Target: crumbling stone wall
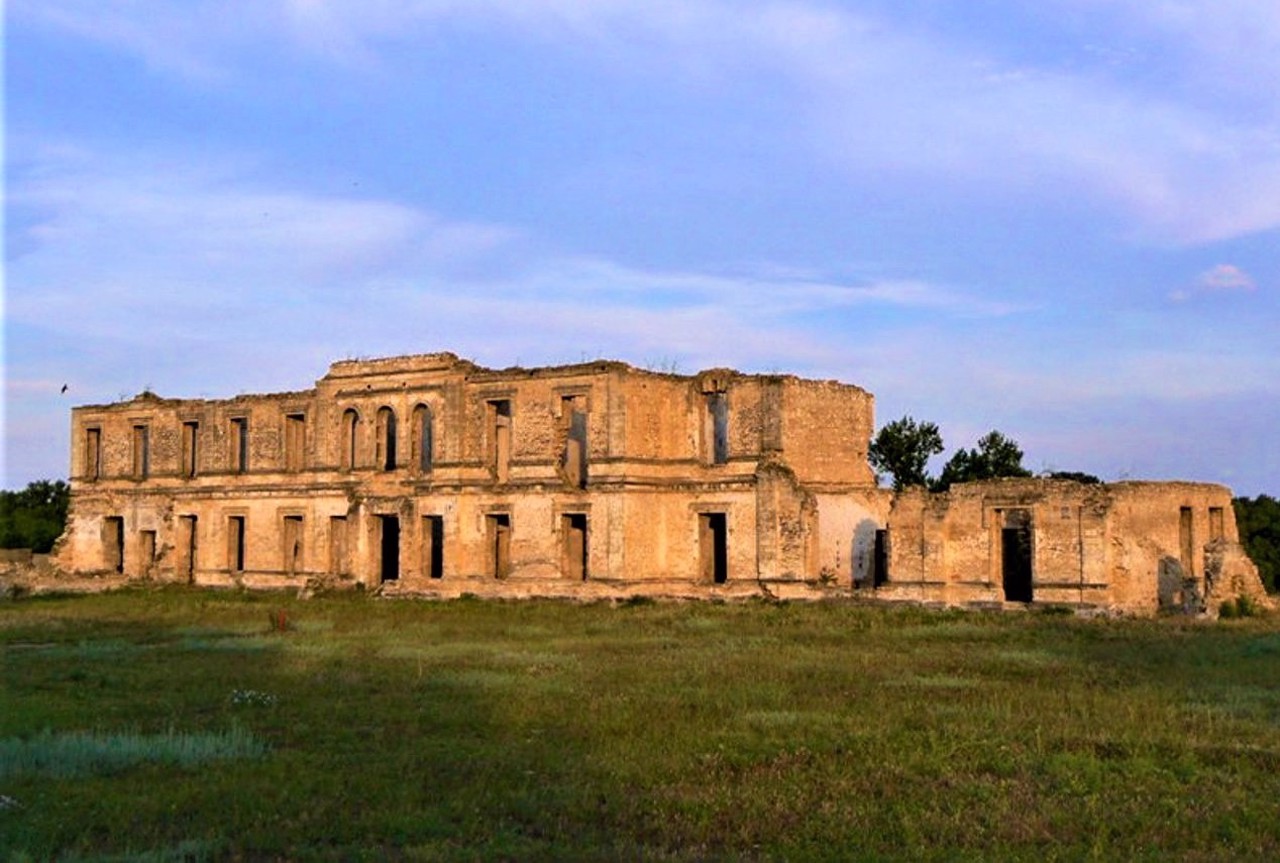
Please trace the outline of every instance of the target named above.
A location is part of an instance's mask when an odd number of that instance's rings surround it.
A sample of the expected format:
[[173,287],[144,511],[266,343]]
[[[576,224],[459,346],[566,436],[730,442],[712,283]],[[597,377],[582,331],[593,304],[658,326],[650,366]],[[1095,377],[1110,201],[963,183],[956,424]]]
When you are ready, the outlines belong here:
[[1000,605],[1029,601],[1153,611],[1162,605],[1207,606],[1241,594],[1265,600],[1255,569],[1239,547],[1228,489],[1196,483],[1122,483],[1106,485],[1027,479],[956,485],[946,494],[878,489],[866,456],[875,417],[870,393],[843,383],[712,369],[688,376],[650,372],[610,361],[530,369],[491,369],[444,353],[335,363],[311,390],[214,400],[177,400],[145,393],[122,403],[78,407],[72,412],[72,508],[53,559],[63,576],[280,587],[320,582],[436,595],[695,596],[855,596],[952,604]]

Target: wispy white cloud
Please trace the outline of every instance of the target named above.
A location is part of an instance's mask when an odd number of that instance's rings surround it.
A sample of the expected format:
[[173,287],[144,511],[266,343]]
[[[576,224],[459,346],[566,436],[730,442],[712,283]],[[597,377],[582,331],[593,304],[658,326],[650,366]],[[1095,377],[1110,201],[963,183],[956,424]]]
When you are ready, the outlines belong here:
[[[662,78],[661,87],[730,90],[750,71],[791,89],[797,117],[814,151],[855,179],[892,170],[996,196],[1029,196],[1041,206],[1085,194],[1128,219],[1134,236],[1180,244],[1206,243],[1280,227],[1280,117],[1272,99],[1280,73],[1280,25],[1271,6],[1238,0],[1219,4],[1058,0],[1038,16],[1044,29],[1075,27],[1081,15],[1121,28],[1129,39],[1158,51],[1194,57],[1183,74],[1204,76],[1174,91],[1138,77],[1011,61],[942,30],[911,27],[881,4],[834,5],[800,0],[756,3],[539,0],[426,0],[351,4],[329,0],[197,2],[174,11],[84,0],[18,1],[15,13],[143,56],[150,63],[186,74],[213,69],[235,75],[235,62],[253,45],[260,57],[274,58],[277,45],[293,46],[321,63],[340,58],[363,66],[393,63],[391,46],[427,43],[445,33],[505,33],[631,75]],[[1238,99],[1243,87],[1256,96],[1248,113],[1219,110],[1219,103]]]

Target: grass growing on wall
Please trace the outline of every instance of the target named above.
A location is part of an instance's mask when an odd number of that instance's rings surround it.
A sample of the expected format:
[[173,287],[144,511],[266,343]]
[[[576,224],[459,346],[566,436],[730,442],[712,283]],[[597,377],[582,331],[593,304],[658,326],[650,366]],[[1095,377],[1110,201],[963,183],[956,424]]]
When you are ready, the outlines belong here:
[[0,741],[56,741],[79,729],[155,742],[170,733],[205,741],[237,729],[257,757],[204,760],[184,767],[152,757],[73,777],[32,769],[0,776],[0,848],[34,859],[103,855],[317,859],[852,858],[942,859],[1003,857],[1274,858],[1280,854],[1280,689],[1280,624],[1267,617],[1210,624],[1175,621],[1084,621],[1044,614],[985,615],[802,604],[574,606],[560,603],[388,602],[351,596],[313,600],[176,590],[0,604]]

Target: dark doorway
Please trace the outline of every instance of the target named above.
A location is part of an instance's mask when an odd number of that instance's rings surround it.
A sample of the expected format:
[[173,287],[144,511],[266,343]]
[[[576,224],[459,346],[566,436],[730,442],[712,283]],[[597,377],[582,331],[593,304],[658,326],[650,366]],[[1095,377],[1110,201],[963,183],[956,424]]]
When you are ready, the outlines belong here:
[[1031,602],[1033,598],[1032,586],[1033,564],[1032,532],[1029,519],[1018,519],[1008,518],[1002,532],[1002,571],[1005,601],[1018,602]]
[[575,513],[562,515],[563,557],[563,571],[566,577],[572,580],[583,581],[587,580],[588,574],[587,517],[586,513]]
[[723,513],[704,513],[699,516],[700,565],[701,575],[704,580],[719,584],[727,582],[727,516]]
[[886,529],[878,529],[875,531],[872,562],[872,579],[873,587],[878,587],[888,582],[888,566],[889,562],[888,551],[888,533]]
[[398,516],[380,516],[380,578],[382,582],[394,581],[399,578],[400,568],[400,525]]

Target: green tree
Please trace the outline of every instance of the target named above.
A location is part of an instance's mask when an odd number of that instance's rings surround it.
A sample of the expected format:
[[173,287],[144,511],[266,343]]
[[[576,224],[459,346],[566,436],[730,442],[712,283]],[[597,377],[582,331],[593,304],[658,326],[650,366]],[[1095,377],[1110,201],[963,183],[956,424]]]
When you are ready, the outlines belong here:
[[994,430],[980,438],[974,450],[959,449],[945,465],[939,478],[931,487],[936,491],[945,491],[954,483],[979,481],[1003,477],[1028,477],[1033,474],[1022,466],[1023,452],[1016,442]]
[[1240,539],[1250,557],[1258,567],[1261,580],[1269,591],[1280,591],[1280,501],[1264,494],[1255,498],[1239,497],[1233,500]]
[[0,548],[29,548],[38,553],[47,553],[64,530],[69,502],[70,488],[63,480],[40,480],[31,483],[21,491],[0,491]]
[[927,485],[926,464],[931,456],[943,451],[943,442],[937,425],[930,422],[917,423],[911,416],[907,415],[882,427],[871,443],[868,454],[870,463],[877,472],[892,475],[894,489],[899,490],[916,485]]

